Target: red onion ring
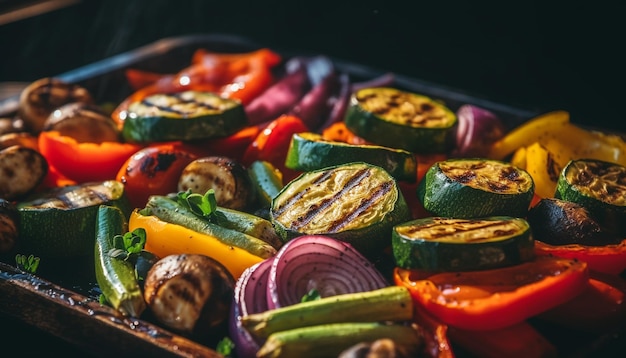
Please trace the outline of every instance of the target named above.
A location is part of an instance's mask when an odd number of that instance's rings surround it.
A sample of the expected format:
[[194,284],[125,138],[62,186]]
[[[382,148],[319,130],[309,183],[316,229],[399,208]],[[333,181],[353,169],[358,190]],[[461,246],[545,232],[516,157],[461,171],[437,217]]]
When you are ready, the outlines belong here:
[[235,283],[233,303],[231,306],[229,324],[229,336],[233,340],[238,357],[242,358],[255,357],[261,342],[256,341],[254,337],[241,325],[240,317],[247,314],[263,312],[268,309],[266,298],[266,290],[270,268],[273,260],[271,258],[260,262],[246,269]]
[[472,105],[467,104],[461,106],[457,111],[458,124],[456,135],[456,146],[454,155],[462,157],[479,157],[487,155],[490,147],[493,142],[503,137],[506,131],[503,123],[495,114],[488,110]]
[[267,289],[267,304],[269,309],[287,306],[297,303],[312,289],[316,289],[322,297],[331,296],[341,294],[368,291],[388,286],[388,282],[372,263],[348,243],[330,237],[319,235],[304,235],[291,240],[281,247],[274,258],[269,273]]

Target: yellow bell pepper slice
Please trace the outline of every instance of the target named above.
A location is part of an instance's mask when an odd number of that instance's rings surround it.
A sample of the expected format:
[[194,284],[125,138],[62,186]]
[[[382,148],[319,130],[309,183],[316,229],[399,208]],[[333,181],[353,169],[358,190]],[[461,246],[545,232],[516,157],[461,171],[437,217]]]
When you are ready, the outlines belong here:
[[526,160],[525,170],[532,176],[535,186],[535,194],[542,198],[554,197],[556,189],[558,178],[563,166],[554,160],[554,155],[538,142],[536,142],[524,148]]
[[176,224],[172,224],[162,221],[156,216],[139,214],[138,210],[134,210],[131,214],[129,221],[129,231],[139,228],[144,228],[146,232],[146,240],[145,249],[161,258],[173,254],[204,254],[223,264],[237,281],[245,269],[265,259],[250,253],[243,249],[225,244],[215,237],[197,232]]
[[501,160],[505,158],[519,148],[528,146],[537,141],[542,133],[546,133],[558,131],[562,127],[569,124],[570,118],[569,113],[565,111],[554,111],[536,117],[513,129],[502,138],[493,143],[489,153],[488,157]]

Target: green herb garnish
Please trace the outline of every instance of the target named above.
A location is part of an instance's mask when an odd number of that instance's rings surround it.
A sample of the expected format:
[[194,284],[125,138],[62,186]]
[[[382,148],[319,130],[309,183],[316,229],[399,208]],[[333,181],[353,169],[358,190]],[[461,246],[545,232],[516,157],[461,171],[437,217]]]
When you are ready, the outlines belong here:
[[226,357],[228,357],[232,356],[235,345],[233,341],[228,337],[224,337],[223,339],[218,342],[216,347],[216,351]]
[[178,204],[183,206],[188,209],[197,216],[215,224],[219,224],[221,216],[217,209],[218,209],[217,201],[215,197],[215,189],[208,189],[206,193],[203,195],[196,193],[192,193],[190,189],[186,191],[177,192],[176,200]]
[[17,268],[32,274],[35,274],[39,266],[40,258],[33,255],[32,254],[28,256],[21,254],[17,254],[15,258]]
[[321,298],[320,294],[319,293],[316,289],[312,289],[304,295],[301,299],[301,302],[305,302],[317,300]]
[[137,228],[131,232],[128,232],[122,235],[115,235],[113,238],[113,249],[110,250],[108,254],[112,257],[125,260],[132,258],[140,253],[144,249],[146,241],[146,232],[144,228]]

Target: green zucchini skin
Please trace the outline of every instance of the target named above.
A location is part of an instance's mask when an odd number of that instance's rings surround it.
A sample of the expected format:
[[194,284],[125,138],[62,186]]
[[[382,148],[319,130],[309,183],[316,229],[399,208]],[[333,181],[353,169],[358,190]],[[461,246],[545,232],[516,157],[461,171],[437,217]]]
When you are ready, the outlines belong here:
[[114,236],[125,234],[129,227],[124,213],[117,207],[102,205],[98,207],[96,220],[94,254],[96,281],[106,299],[112,306],[126,316],[139,317],[147,307],[142,292],[135,270],[134,264],[130,261],[113,257],[108,253],[115,248],[113,241]]
[[626,167],[615,163],[592,159],[580,159],[570,161],[563,169],[558,177],[555,198],[579,204],[588,210],[589,214],[596,220],[603,230],[619,237],[626,237]]
[[397,89],[381,87],[361,89],[352,95],[344,120],[347,127],[357,135],[373,143],[388,147],[406,150],[410,152],[423,154],[446,153],[452,149],[457,121],[456,114],[446,106],[426,96]]
[[205,139],[228,136],[247,125],[248,119],[243,106],[240,102],[220,97],[216,94],[208,92],[187,91],[182,93],[153,95],[139,102],[130,105],[122,129],[122,136],[126,141],[142,143],[151,142]]
[[353,162],[304,173],[287,184],[273,200],[270,212],[270,218],[278,234],[286,242],[298,236],[306,234],[317,234],[329,236],[349,243],[366,257],[376,257],[391,244],[391,231],[394,225],[411,219],[411,213],[407,203],[394,178],[383,168],[362,162]]
[[497,268],[519,264],[531,260],[535,257],[534,250],[534,242],[528,222],[522,218],[499,216],[477,219],[453,219],[437,217],[432,217],[417,219],[395,226],[392,233],[392,251],[397,266],[407,269],[418,269],[435,272],[450,271],[468,271]]
[[113,179],[101,182],[93,182],[54,189],[31,197],[25,201],[17,203],[19,215],[19,238],[18,251],[44,258],[63,259],[81,257],[88,257],[93,255],[94,236],[94,229],[99,206],[103,204],[119,208],[129,218],[131,206],[125,193],[123,184]]
[[[425,209],[434,216],[454,218],[476,218],[494,216],[526,217],[534,194],[534,183],[531,176],[524,170],[502,161],[492,160],[481,158],[454,158],[432,164],[418,185],[416,192]],[[442,168],[455,166],[468,168],[463,174],[453,177],[449,176]],[[496,168],[492,177],[483,176],[481,180],[475,179],[482,176],[475,173],[482,169],[474,169],[483,166],[490,166]],[[480,181],[480,187],[469,186],[470,181]]]
[[314,133],[297,133],[292,136],[292,140],[286,157],[285,164],[288,168],[301,171],[310,171],[351,162],[361,161],[382,167],[398,180],[410,182],[415,182],[417,178],[417,161],[414,154],[405,150],[375,145],[355,145],[344,143],[324,140],[320,134]]

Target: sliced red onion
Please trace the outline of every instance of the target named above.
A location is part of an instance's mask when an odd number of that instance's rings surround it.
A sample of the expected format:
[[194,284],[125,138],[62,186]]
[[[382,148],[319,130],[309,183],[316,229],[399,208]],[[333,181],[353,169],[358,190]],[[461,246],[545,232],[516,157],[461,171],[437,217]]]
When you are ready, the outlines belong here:
[[506,131],[505,127],[502,121],[493,112],[473,105],[467,104],[460,107],[457,112],[458,123],[456,135],[456,147],[453,154],[460,157],[482,157],[487,155],[491,144],[505,135]]
[[329,114],[324,123],[319,126],[318,132],[321,132],[335,123],[343,121],[347,107],[349,103],[351,94],[351,82],[349,76],[344,73],[339,76],[339,88],[336,94],[329,99],[332,103],[332,107]]
[[229,323],[229,335],[235,344],[235,348],[238,357],[242,358],[255,357],[261,342],[256,341],[254,337],[241,325],[240,317],[247,314],[258,313],[262,312],[268,309],[266,298],[266,294],[269,271],[273,260],[271,258],[260,262],[246,269],[239,278],[235,284],[233,303],[231,307]]
[[245,108],[248,119],[250,125],[256,125],[266,121],[272,120],[285,113],[297,103],[311,87],[306,68],[302,68],[284,75],[279,80],[250,102]]
[[368,291],[388,286],[388,282],[372,263],[348,243],[330,237],[319,235],[304,235],[291,240],[282,246],[275,256],[269,273],[267,289],[267,304],[270,309],[291,305],[299,302],[311,289],[316,289],[323,298],[340,294]]
[[299,117],[309,128],[314,129],[318,128],[327,117],[332,107],[330,101],[333,94],[337,92],[340,84],[338,74],[333,72],[328,75],[301,98],[301,99],[288,113]]

